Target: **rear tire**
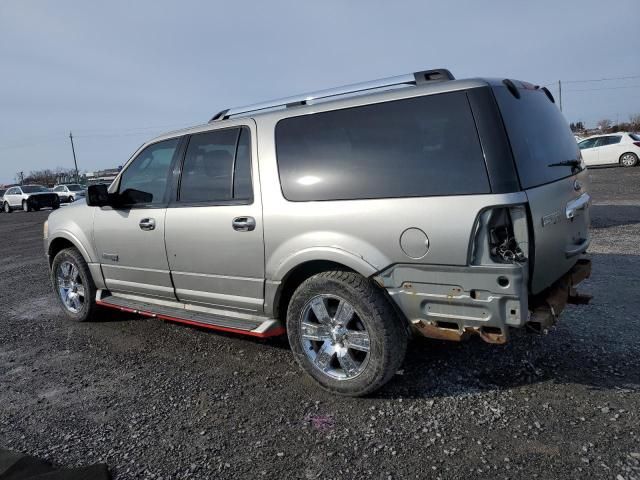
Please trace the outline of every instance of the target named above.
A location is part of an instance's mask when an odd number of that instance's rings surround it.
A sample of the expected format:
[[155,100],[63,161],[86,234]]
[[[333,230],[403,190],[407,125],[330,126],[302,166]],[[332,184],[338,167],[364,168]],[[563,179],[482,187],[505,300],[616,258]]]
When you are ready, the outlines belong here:
[[73,203],[75,200],[73,196],[70,196],[68,199],[68,203]]
[[32,209],[27,200],[23,200],[22,203],[22,208],[24,212],[28,212],[32,211]]
[[96,309],[96,288],[87,263],[76,248],[67,248],[59,252],[54,258],[51,269],[51,280],[54,291],[63,311],[69,319],[78,322],[83,322],[89,320]]
[[620,164],[625,167],[633,167],[637,165],[638,165],[638,157],[635,153],[629,152],[623,154],[620,158]]
[[286,323],[289,342],[296,361],[321,387],[333,393],[349,396],[360,396],[368,394],[380,388],[392,378],[404,360],[408,338],[404,325],[384,295],[371,281],[353,272],[341,271],[328,271],[312,276],[301,284],[294,293],[288,306]]

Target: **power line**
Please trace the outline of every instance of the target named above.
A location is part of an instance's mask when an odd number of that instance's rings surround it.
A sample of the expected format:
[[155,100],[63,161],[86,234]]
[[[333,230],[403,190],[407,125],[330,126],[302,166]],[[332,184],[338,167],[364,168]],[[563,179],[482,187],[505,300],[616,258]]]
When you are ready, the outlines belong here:
[[629,76],[613,77],[596,79],[578,80],[564,80],[565,83],[583,83],[594,82],[611,81],[616,80],[633,79],[640,78],[640,75],[631,75]]
[[608,90],[624,89],[633,88],[640,88],[640,85],[630,85],[626,86],[622,86],[606,87],[599,88],[577,89],[570,89],[564,91],[575,92],[584,92],[589,91]]

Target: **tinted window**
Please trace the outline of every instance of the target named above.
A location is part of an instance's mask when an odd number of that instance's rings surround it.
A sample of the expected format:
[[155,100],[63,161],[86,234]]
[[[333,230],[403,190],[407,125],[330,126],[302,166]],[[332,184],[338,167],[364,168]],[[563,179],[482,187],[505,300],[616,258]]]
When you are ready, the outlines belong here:
[[127,167],[120,178],[119,192],[122,197],[122,202],[127,205],[144,204],[159,204],[163,203],[171,165],[179,140],[176,138],[157,143],[146,147]]
[[25,193],[33,193],[44,192],[48,192],[48,190],[44,187],[36,185],[31,185],[27,186],[23,186],[21,190]]
[[622,137],[620,136],[606,136],[608,137],[603,137],[603,141],[602,145],[612,145],[620,143]]
[[276,127],[277,160],[283,194],[287,199],[295,201],[406,197],[484,193],[489,193],[489,185],[482,152],[465,92],[457,92],[409,99],[302,116],[281,120]]
[[236,162],[234,170],[233,195],[234,199],[241,199],[248,200],[252,199],[251,166],[251,152],[250,131],[246,127],[241,130],[237,151]]
[[632,133],[628,135],[635,141],[640,141],[640,135],[638,134]]
[[555,104],[551,102],[542,90],[519,89],[520,99],[516,98],[504,87],[495,87],[494,91],[499,105],[515,159],[521,184],[525,189],[551,182],[572,175],[572,166],[549,166],[550,164],[579,159],[579,150],[574,137],[564,117]]
[[189,142],[182,171],[179,201],[184,202],[221,202],[233,200],[252,200],[252,195],[250,167],[251,163],[251,154],[250,131],[246,128],[233,128],[193,135]]
[[224,129],[191,136],[183,166],[180,193],[180,201],[187,202],[207,202],[232,200],[232,177],[235,151],[238,138],[238,129]]
[[68,191],[76,192],[84,190],[82,189],[84,188],[80,185],[75,184],[71,185],[69,185],[66,187],[70,190]]

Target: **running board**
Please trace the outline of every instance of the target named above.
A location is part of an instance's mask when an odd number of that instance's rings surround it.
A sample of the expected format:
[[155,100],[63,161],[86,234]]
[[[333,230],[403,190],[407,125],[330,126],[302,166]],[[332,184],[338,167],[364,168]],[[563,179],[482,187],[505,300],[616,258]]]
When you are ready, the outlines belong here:
[[195,310],[196,307],[176,302],[156,301],[149,299],[134,298],[128,295],[114,295],[103,290],[98,290],[96,297],[96,304],[104,307],[116,309],[122,311],[170,321],[192,325],[226,332],[235,333],[262,338],[278,336],[285,334],[285,330],[278,320],[253,315],[231,316],[201,311],[206,309]]

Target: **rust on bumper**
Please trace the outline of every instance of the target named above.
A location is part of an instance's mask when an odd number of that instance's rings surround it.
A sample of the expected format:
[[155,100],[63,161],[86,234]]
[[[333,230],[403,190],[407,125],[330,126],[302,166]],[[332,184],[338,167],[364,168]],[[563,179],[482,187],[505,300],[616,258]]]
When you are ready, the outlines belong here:
[[467,339],[472,335],[477,335],[487,343],[502,344],[506,343],[507,339],[506,332],[499,328],[475,327],[471,327],[467,326],[460,329],[456,327],[452,328],[447,326],[443,326],[437,322],[429,321],[419,319],[412,322],[416,330],[422,335],[426,337],[435,339],[460,342]]
[[530,307],[532,311],[530,318],[526,325],[529,329],[539,333],[543,333],[556,324],[558,317],[568,303],[573,304],[586,304],[591,300],[591,296],[578,293],[575,287],[581,282],[590,276],[591,272],[591,261],[582,257],[574,266],[571,270],[544,292],[530,300]]

